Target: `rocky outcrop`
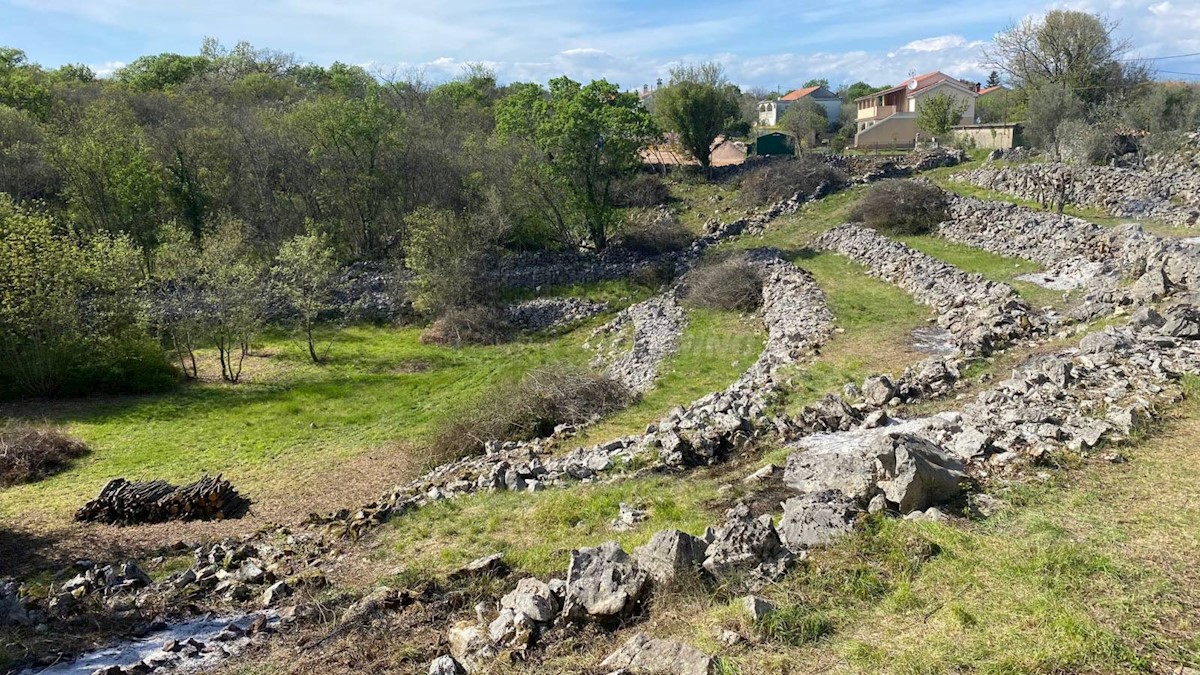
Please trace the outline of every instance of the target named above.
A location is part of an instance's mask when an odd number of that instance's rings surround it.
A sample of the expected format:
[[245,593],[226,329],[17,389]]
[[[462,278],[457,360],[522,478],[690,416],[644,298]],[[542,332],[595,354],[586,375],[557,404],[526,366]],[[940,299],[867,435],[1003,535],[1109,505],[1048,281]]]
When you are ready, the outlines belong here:
[[647,589],[648,574],[637,566],[633,559],[623,551],[617,542],[611,541],[596,547],[572,551],[572,558],[567,574],[566,593],[563,608],[563,617],[573,621],[612,622],[633,612]]
[[[1099,208],[1118,217],[1155,220],[1175,225],[1196,226],[1200,217],[1200,200],[1196,199],[1195,186],[1181,187],[1193,180],[1185,173],[1180,180],[1173,171],[1166,175],[1160,172],[1110,166],[1072,166],[1056,163],[1030,163],[1006,165],[992,164],[952,176],[952,180],[971,184],[1047,205],[1056,204],[1061,192],[1069,204]],[[1177,204],[1173,199],[1190,200]]]
[[686,313],[676,300],[673,292],[667,292],[622,310],[614,319],[594,332],[585,346],[598,352],[591,364],[593,368],[603,368],[609,376],[637,394],[643,393],[653,387],[659,368],[666,358],[677,351],[680,337],[686,323]]
[[792,559],[791,553],[783,546],[769,514],[754,518],[745,504],[738,504],[725,514],[725,523],[716,530],[707,548],[703,568],[716,579],[735,584],[755,588],[780,578],[786,571]]
[[639,568],[646,571],[655,584],[670,584],[695,576],[704,560],[708,544],[703,540],[678,530],[664,530],[656,533],[648,543],[635,549],[634,557]]
[[977,274],[968,274],[948,263],[914,250],[871,229],[847,223],[828,231],[817,240],[816,246],[839,253],[867,267],[870,274],[895,284],[910,293],[918,302],[934,307],[938,313],[938,324],[951,332],[963,353],[985,355],[1023,339],[1045,333],[1049,327],[1048,318],[1029,307],[1010,286],[985,279]]

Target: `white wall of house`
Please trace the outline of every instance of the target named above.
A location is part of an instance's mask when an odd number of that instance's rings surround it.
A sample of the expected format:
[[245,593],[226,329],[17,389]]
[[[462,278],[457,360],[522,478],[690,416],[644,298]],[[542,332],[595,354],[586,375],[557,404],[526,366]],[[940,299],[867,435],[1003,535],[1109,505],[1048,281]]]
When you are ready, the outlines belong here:
[[966,109],[962,117],[961,124],[970,124],[974,122],[975,116],[975,101],[977,97],[973,92],[968,92],[946,80],[919,92],[914,96],[908,99],[908,111],[916,113],[918,102],[942,91],[955,97],[961,103],[966,103]]

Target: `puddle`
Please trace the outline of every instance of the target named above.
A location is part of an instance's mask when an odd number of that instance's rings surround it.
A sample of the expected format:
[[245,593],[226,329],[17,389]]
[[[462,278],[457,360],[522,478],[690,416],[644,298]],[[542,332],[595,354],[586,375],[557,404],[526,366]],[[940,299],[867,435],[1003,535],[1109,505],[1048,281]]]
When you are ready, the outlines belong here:
[[924,326],[912,330],[912,341],[913,349],[918,352],[932,355],[947,356],[957,354],[959,350],[954,343],[953,336],[947,329],[937,326]]
[[[114,644],[84,653],[74,660],[45,667],[34,667],[19,671],[19,675],[86,675],[115,666],[129,667],[142,662],[154,665],[156,669],[196,670],[210,668],[222,659],[241,650],[251,641],[244,634],[259,617],[264,617],[267,626],[275,626],[279,621],[274,611],[268,612],[218,617],[207,616],[178,623],[140,638],[120,641]],[[163,646],[169,641],[177,642],[181,648],[173,652],[164,651]]]
[[1069,291],[1088,284],[1097,278],[1105,274],[1105,266],[1103,262],[1085,260],[1080,258],[1072,258],[1061,262],[1051,268],[1044,271],[1016,276],[1017,280],[1031,283],[1046,289],[1061,291]]

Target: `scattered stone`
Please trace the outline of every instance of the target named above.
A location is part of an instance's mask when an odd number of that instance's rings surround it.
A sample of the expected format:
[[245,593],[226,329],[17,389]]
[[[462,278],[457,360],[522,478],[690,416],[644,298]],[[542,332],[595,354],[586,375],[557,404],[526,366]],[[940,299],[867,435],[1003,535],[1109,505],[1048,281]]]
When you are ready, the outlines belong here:
[[743,504],[734,507],[727,512],[725,524],[715,532],[713,540],[707,547],[703,568],[718,579],[740,581],[752,588],[781,577],[791,560],[791,555],[782,545],[769,515],[756,518],[751,517],[748,507]]
[[453,659],[469,673],[484,669],[490,662],[494,661],[497,655],[497,651],[490,638],[480,627],[466,622],[459,622],[450,629],[448,639],[451,655]]
[[768,600],[759,596],[753,595],[749,595],[741,598],[741,603],[744,610],[747,615],[753,622],[757,622],[776,611],[776,606]]
[[501,598],[500,605],[502,609],[510,609],[520,613],[539,623],[552,623],[560,611],[560,603],[548,584],[534,578],[526,578],[519,581],[515,589]]
[[783,544],[794,552],[828,544],[841,535],[851,532],[862,510],[860,505],[852,499],[837,491],[826,491],[789,499],[783,504],[784,512],[778,530]]
[[457,661],[450,655],[443,655],[431,662],[427,675],[463,675],[465,671],[460,667]]
[[646,588],[648,575],[637,567],[632,558],[621,549],[619,543],[611,541],[594,548],[586,548],[573,551],[566,582],[566,594],[563,613],[566,618],[573,621],[594,621],[605,622],[617,619],[632,612],[641,599]]
[[611,669],[622,669],[634,674],[701,675],[710,675],[714,666],[713,659],[693,647],[675,641],[650,638],[644,634],[638,633],[602,662],[600,667]]
[[637,566],[648,573],[653,581],[660,584],[670,584],[682,578],[693,577],[700,571],[708,545],[705,541],[678,530],[663,530],[656,533],[648,543],[635,549],[634,556]]

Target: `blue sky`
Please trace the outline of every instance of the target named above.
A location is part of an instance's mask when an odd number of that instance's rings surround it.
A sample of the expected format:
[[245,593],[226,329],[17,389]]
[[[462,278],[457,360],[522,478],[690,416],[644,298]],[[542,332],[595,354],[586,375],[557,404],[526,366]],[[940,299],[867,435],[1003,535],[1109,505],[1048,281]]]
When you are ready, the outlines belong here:
[[[456,0],[452,2],[396,0],[0,0],[0,44],[24,49],[32,60],[50,66],[82,61],[104,75],[142,54],[165,52],[196,53],[204,36],[213,36],[228,46],[240,40],[289,52],[324,65],[337,60],[387,72],[419,72],[434,82],[456,76],[466,62],[486,62],[504,80],[544,80],[563,73],[584,80],[603,76],[629,88],[652,82],[680,61],[719,60],[739,85],[790,88],[812,77],[825,77],[835,84],[862,79],[877,84],[898,82],[912,72],[940,70],[962,77],[984,78],[980,52],[993,34],[1013,21],[1057,7],[1100,12],[1118,21],[1142,58],[1200,52],[1200,0],[1077,0],[1051,4],[1027,0],[989,0],[982,2],[851,0],[829,2],[758,0],[737,2],[702,0]],[[1154,62],[1162,69],[1200,74],[1200,56]],[[1163,73],[1163,78],[1200,79]]]

